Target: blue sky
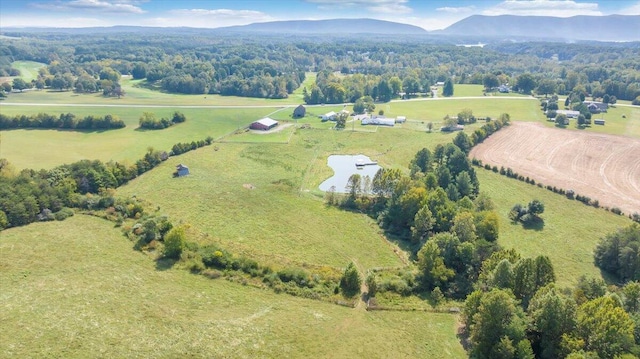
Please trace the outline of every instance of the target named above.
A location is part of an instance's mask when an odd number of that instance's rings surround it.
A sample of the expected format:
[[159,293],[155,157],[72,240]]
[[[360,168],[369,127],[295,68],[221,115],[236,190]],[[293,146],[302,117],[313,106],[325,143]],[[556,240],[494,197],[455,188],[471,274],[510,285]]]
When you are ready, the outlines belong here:
[[453,0],[443,1],[421,0],[206,0],[184,0],[180,1],[164,0],[0,0],[0,28],[11,27],[79,27],[125,25],[170,27],[181,26],[210,28],[259,22],[283,20],[312,20],[334,18],[373,18],[417,25],[428,30],[442,29],[461,19],[474,14],[491,15],[540,15],[565,17],[579,15],[640,14],[640,0]]

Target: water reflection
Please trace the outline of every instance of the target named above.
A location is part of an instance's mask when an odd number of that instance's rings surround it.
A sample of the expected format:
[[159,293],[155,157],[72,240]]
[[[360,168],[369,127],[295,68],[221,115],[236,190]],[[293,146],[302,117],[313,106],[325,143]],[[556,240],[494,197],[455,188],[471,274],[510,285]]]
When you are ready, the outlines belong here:
[[368,157],[363,155],[332,155],[328,157],[328,166],[334,170],[334,175],[320,184],[319,188],[323,191],[329,191],[332,186],[335,186],[335,192],[342,193],[348,192],[347,185],[348,180],[352,175],[357,173],[363,178],[369,175],[370,181],[373,181],[374,176],[381,167],[378,165]]

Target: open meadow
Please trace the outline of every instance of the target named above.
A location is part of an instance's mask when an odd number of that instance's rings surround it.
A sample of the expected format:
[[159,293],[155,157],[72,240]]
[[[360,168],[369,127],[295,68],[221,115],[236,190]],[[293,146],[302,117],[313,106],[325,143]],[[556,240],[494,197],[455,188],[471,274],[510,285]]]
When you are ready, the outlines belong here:
[[20,76],[25,82],[29,82],[33,80],[37,79],[39,70],[44,67],[48,64],[38,62],[30,61],[14,61],[10,66],[20,71]]
[[[607,234],[633,223],[628,218],[586,205],[580,202],[538,187],[483,169],[476,169],[481,185],[481,191],[487,193],[495,203],[500,220],[500,232],[498,243],[505,248],[514,248],[525,257],[534,257],[538,255],[546,255],[551,259],[557,278],[557,282],[560,287],[573,287],[581,275],[600,276],[600,271],[593,263],[593,252],[598,241]],[[510,210],[517,202],[524,205],[536,198],[544,203],[545,209],[542,215],[545,224],[540,228],[526,228],[521,224],[513,224],[508,216]]]
[[[18,168],[50,168],[84,158],[133,162],[141,157],[149,147],[168,151],[173,144],[214,137],[214,144],[169,159],[115,191],[118,197],[137,197],[177,224],[187,224],[190,239],[200,244],[215,244],[234,254],[246,256],[276,269],[286,266],[328,266],[341,269],[353,260],[362,274],[373,268],[412,269],[406,244],[387,237],[373,218],[327,205],[318,185],[333,174],[326,160],[332,154],[364,154],[385,168],[397,168],[406,173],[417,150],[451,142],[456,134],[438,132],[445,114],[453,116],[467,107],[478,117],[495,117],[508,112],[513,122],[533,121],[540,130],[548,126],[536,98],[495,96],[422,100],[401,100],[375,105],[389,117],[407,116],[407,123],[393,127],[367,126],[348,120],[344,131],[334,131],[335,122],[322,122],[318,115],[343,109],[343,105],[308,106],[306,118],[292,119],[293,104],[278,100],[223,98],[157,93],[130,81],[126,98],[119,100],[61,92],[34,91],[10,97],[0,108],[6,115],[72,112],[79,116],[112,114],[120,117],[128,127],[110,131],[11,130],[1,132],[1,156]],[[467,356],[456,335],[459,316],[418,311],[363,311],[363,304],[353,309],[191,274],[184,269],[156,266],[151,256],[133,250],[133,244],[107,221],[79,214],[63,222],[39,223],[3,231],[0,246],[0,281],[8,284],[0,296],[0,357],[48,356],[175,357],[185,354],[220,357],[405,357],[454,358]],[[525,257],[548,255],[553,264],[560,288],[574,286],[581,274],[601,275],[593,263],[593,250],[600,237],[629,224],[630,220],[486,170],[477,169],[481,189],[495,201],[500,225],[499,245],[516,249]],[[611,126],[583,130],[563,129],[569,138],[603,130],[638,138],[640,129],[636,122],[640,109],[621,106],[610,111]],[[544,227],[531,229],[509,222],[508,213],[515,203],[525,203],[537,198],[545,203]],[[187,121],[163,130],[145,131],[137,130],[139,116],[146,111],[167,118],[176,110],[186,114]],[[400,307],[431,308],[427,302],[417,297],[387,296],[385,304]],[[279,129],[265,132],[244,130],[249,123],[266,116],[282,121]],[[189,167],[190,175],[175,179],[172,174],[179,163]],[[238,107],[214,108],[217,101],[232,103],[238,99]],[[464,128],[468,135],[485,123],[480,121]],[[427,123],[433,122],[434,132],[427,132]],[[526,125],[516,123],[509,131]]]
[[5,358],[44,357],[84,358],[89,357],[119,357],[136,358],[159,357],[193,357],[276,358],[393,357],[464,358],[466,354],[455,335],[457,320],[456,315],[419,312],[370,312],[285,295],[228,282],[223,279],[213,280],[178,269],[158,270],[145,254],[132,250],[132,244],[110,223],[97,218],[77,215],[63,222],[37,223],[4,231],[0,243],[0,281],[3,285],[0,295],[0,356]]

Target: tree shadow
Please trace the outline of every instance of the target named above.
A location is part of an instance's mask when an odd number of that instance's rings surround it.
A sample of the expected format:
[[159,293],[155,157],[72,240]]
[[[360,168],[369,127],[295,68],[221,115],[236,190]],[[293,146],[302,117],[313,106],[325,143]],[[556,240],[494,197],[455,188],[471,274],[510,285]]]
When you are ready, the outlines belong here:
[[537,218],[522,223],[523,228],[527,230],[531,230],[540,231],[544,229],[544,220],[541,218],[537,217]]
[[409,240],[405,239],[405,237],[393,232],[387,229],[383,230],[384,235],[388,241],[396,245],[403,251],[409,254],[409,259],[413,261],[417,259],[416,255],[421,246],[419,245],[422,243],[413,243]]
[[171,269],[177,262],[177,260],[168,258],[160,258],[156,260],[156,270],[163,271]]

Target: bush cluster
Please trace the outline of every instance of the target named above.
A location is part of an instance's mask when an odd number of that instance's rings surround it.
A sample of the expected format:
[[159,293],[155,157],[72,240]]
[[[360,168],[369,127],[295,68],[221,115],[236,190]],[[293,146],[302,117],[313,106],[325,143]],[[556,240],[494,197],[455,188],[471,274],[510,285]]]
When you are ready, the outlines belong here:
[[186,121],[186,116],[179,112],[174,112],[171,118],[167,118],[163,117],[158,120],[153,113],[144,112],[139,120],[139,124],[140,128],[153,130],[158,129],[164,129],[169,127],[175,124],[181,123]]

